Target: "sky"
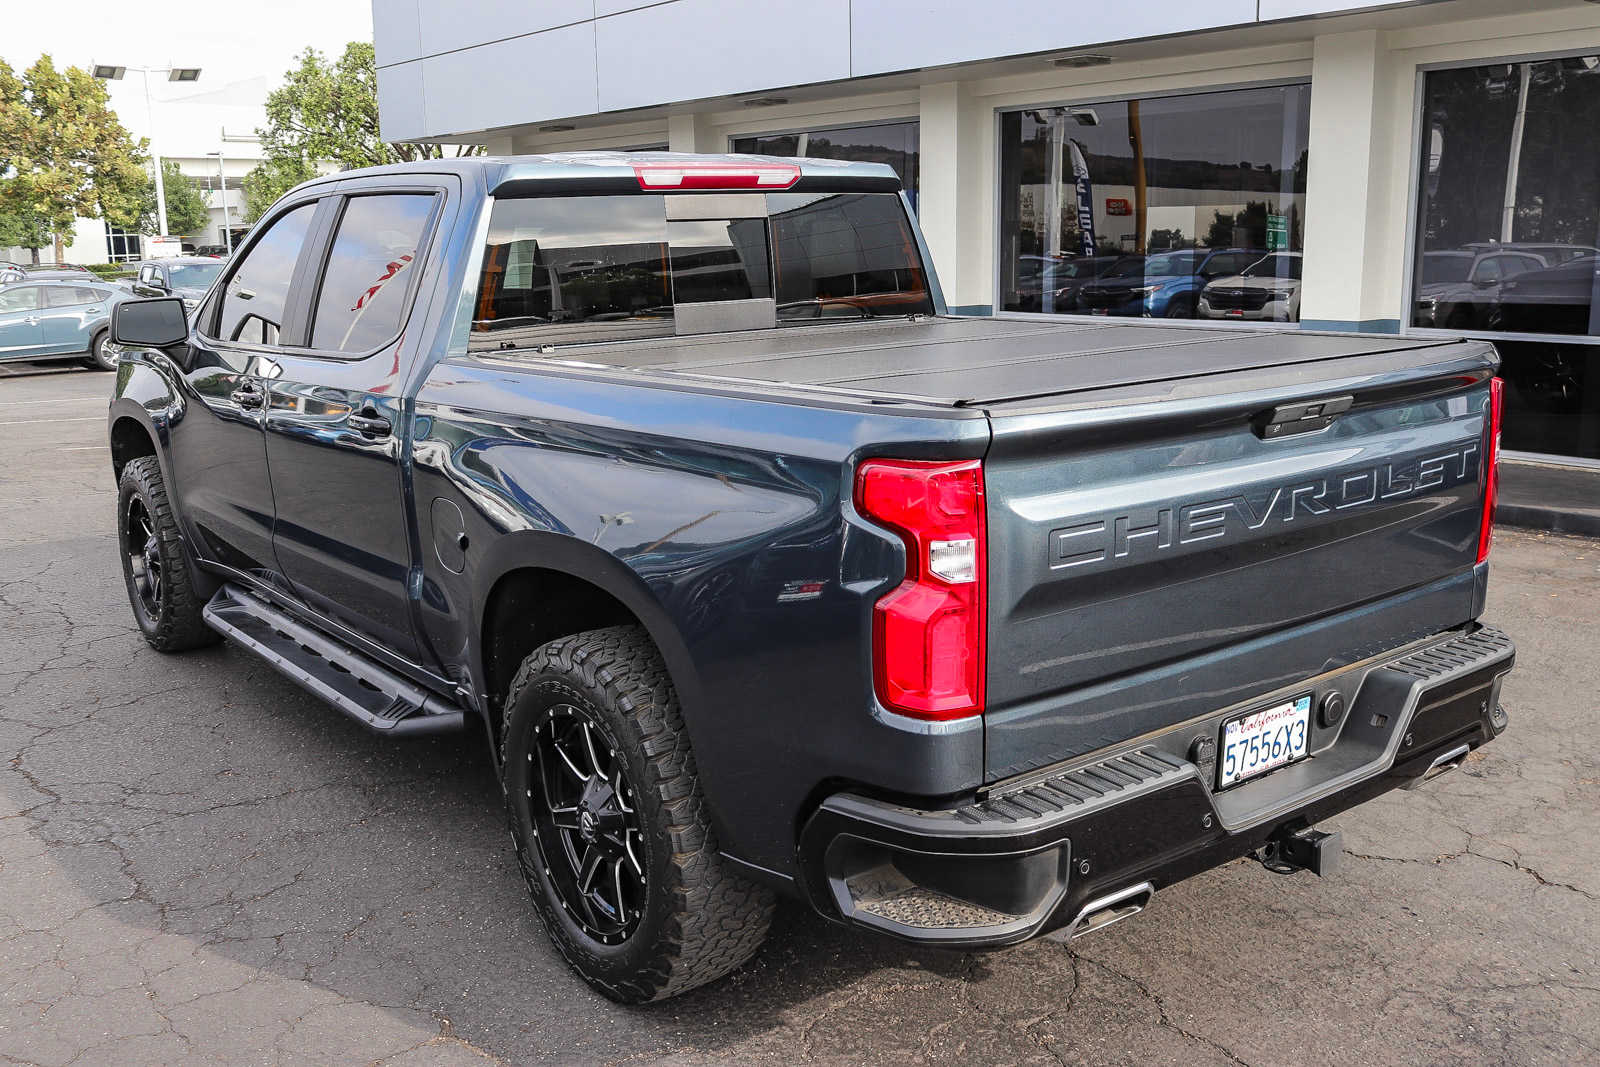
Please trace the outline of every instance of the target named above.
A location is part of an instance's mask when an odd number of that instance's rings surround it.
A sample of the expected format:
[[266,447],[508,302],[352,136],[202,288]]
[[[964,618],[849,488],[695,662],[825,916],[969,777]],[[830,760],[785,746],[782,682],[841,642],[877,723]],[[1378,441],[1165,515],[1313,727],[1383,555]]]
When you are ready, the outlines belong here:
[[[261,110],[266,92],[278,85],[300,51],[308,45],[335,55],[351,40],[372,40],[371,0],[266,0],[255,4],[220,3],[150,5],[118,0],[77,0],[66,3],[27,1],[5,5],[4,25],[0,32],[0,57],[19,73],[43,53],[50,53],[58,66],[90,67],[92,63],[152,67],[201,67],[200,81],[192,85],[169,84],[164,73],[150,74],[150,87],[162,155],[197,154],[213,149],[222,129],[247,135],[265,120]],[[113,106],[124,125],[137,137],[150,134],[141,77],[131,69],[123,81],[108,83]]]

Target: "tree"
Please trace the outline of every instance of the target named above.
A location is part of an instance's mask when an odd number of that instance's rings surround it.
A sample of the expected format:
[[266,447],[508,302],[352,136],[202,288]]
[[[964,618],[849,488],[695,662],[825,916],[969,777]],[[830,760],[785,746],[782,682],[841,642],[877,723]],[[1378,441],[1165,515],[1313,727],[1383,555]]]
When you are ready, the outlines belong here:
[[[50,228],[42,217],[18,210],[0,213],[0,248],[19,247],[31,250],[36,261],[38,250],[49,245],[51,240]],[[5,199],[4,191],[0,188],[0,202]]]
[[[162,162],[164,190],[169,233],[187,236],[199,234],[209,225],[210,217],[208,207],[195,182],[181,173],[178,164],[170,159]],[[155,187],[153,181],[147,185],[145,203],[138,228],[147,232],[154,232],[158,222],[155,197]]]
[[378,120],[375,53],[371,42],[350,42],[340,57],[331,61],[316,50],[308,47],[286,76],[285,83],[269,95],[266,106],[268,125],[258,131],[264,151],[264,159],[245,179],[249,221],[254,221],[284,191],[316,174],[318,163],[328,162],[343,170],[415,160],[479,154],[482,146],[399,143],[383,141]]
[[134,227],[143,209],[147,182],[145,142],[134,140],[110,108],[106,87],[79,68],[57,69],[50,56],[42,56],[19,77],[0,60],[0,175],[0,213],[36,220],[53,234],[57,260],[71,239],[76,217],[99,217],[114,225]]
[[279,198],[291,188],[316,176],[317,170],[311,162],[290,154],[265,159],[246,174],[240,183],[245,200],[245,223],[253,224]]

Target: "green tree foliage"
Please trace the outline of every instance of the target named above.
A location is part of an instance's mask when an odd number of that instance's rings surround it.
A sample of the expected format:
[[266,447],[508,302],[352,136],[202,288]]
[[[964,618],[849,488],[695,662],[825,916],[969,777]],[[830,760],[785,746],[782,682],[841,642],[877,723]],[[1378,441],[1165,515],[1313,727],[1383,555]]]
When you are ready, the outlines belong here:
[[294,186],[317,175],[316,168],[311,162],[292,155],[282,155],[267,158],[248,172],[240,182],[245,199],[245,222],[252,224],[280,197]]
[[[164,160],[162,166],[168,228],[170,234],[186,236],[197,235],[206,229],[210,220],[209,211],[205,200],[194,181],[182,174],[177,163],[171,160]],[[158,223],[155,199],[155,186],[152,180],[147,187],[145,206],[140,222],[140,230],[155,233]]]
[[117,226],[135,226],[144,207],[147,181],[145,142],[134,140],[110,108],[106,87],[79,68],[58,69],[46,54],[19,76],[0,60],[0,176],[0,213],[43,225],[53,235],[57,259],[72,237],[75,217],[99,217]]
[[269,95],[266,106],[268,125],[258,131],[266,158],[244,179],[249,221],[254,222],[278,196],[297,183],[315,176],[318,163],[327,162],[342,170],[454,155],[459,156],[478,154],[482,146],[398,143],[386,142],[381,135],[378,118],[374,48],[370,42],[351,42],[337,59],[331,60],[315,49],[307,48],[287,75],[285,83]]
[[[52,237],[49,226],[42,217],[15,208],[0,213],[0,248],[20,247],[35,251],[50,245]],[[0,198],[5,195],[0,190]],[[4,182],[0,182],[1,190]]]

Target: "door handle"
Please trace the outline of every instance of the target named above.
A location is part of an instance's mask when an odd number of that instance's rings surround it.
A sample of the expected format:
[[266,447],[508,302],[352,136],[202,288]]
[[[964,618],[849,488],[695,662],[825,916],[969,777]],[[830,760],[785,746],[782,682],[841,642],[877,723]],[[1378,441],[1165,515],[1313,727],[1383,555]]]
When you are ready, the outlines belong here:
[[242,408],[251,409],[257,409],[263,407],[264,395],[258,387],[252,383],[247,383],[232,391],[229,395],[231,400]]
[[380,414],[374,405],[368,404],[363,407],[359,414],[352,414],[347,419],[347,425],[361,433],[364,437],[375,438],[388,436],[392,430],[392,425],[389,419]]

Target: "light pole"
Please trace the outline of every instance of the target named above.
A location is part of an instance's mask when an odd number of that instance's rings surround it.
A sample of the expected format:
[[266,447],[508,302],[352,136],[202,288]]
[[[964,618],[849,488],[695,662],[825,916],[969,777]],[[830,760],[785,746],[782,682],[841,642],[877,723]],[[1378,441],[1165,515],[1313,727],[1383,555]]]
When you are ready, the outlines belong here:
[[214,156],[218,159],[220,197],[223,220],[222,230],[224,238],[225,249],[231,257],[231,226],[228,205],[223,152],[220,150],[207,153],[208,156]]
[[150,147],[154,168],[159,237],[166,237],[168,226],[164,192],[163,170],[158,147],[148,77],[150,73],[166,73],[170,82],[196,82],[200,76],[200,68],[154,67],[131,67],[95,64],[92,68],[93,76],[102,80],[121,81],[128,70],[139,71],[143,77],[143,84],[149,130]]

